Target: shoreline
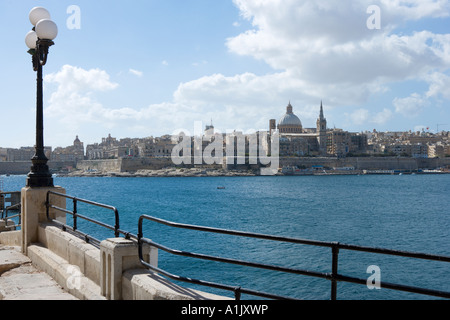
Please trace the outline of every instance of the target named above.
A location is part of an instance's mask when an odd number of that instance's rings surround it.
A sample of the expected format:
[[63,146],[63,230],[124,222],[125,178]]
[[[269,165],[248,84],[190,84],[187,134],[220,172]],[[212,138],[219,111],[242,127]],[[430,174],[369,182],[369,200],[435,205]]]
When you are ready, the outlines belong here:
[[71,177],[230,177],[253,176],[259,176],[259,174],[253,171],[229,171],[221,169],[186,169],[166,168],[168,169],[152,170],[139,170],[135,172],[110,172],[88,171],[76,171],[66,174],[58,174],[58,176]]
[[[258,170],[239,170],[209,169],[198,169],[200,168],[187,169],[165,168],[167,169],[153,170],[141,170],[134,172],[114,172],[92,171],[82,171],[80,170],[69,173],[56,173],[57,176],[64,177],[121,177],[125,178],[130,177],[254,177],[261,176]],[[450,172],[437,170],[426,170],[413,172],[409,171],[385,170],[351,170],[347,171],[337,170],[323,170],[319,171],[304,171],[296,173],[285,173],[279,172],[272,176],[319,176],[342,175],[404,175],[427,174],[450,174]]]

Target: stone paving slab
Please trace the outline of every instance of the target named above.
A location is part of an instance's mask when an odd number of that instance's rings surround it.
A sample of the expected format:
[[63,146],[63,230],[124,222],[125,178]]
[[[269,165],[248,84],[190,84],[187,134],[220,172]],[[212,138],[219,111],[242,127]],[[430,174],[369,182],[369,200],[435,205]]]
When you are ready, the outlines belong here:
[[20,248],[16,247],[11,247],[0,245],[0,300],[79,300],[65,291],[47,274],[38,270],[32,265],[31,260],[20,252]]

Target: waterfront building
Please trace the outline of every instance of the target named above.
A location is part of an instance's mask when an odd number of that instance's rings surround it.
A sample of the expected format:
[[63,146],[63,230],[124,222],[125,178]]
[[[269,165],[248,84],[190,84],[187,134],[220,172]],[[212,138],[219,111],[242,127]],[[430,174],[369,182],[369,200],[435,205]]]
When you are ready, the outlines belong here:
[[172,151],[176,144],[172,141],[172,137],[169,135],[163,135],[165,136],[155,138],[151,137],[143,139],[139,139],[139,140],[136,144],[136,152],[133,156],[144,158],[152,158],[156,157],[161,158],[161,157],[166,158],[171,156]]
[[78,136],[76,136],[72,146],[70,146],[63,148],[61,147],[55,148],[51,155],[50,161],[76,162],[85,159],[84,144],[84,143],[80,141]]
[[439,143],[429,145],[428,148],[428,158],[444,158],[446,155],[446,149],[444,145],[445,144]]
[[0,162],[4,162],[7,161],[8,157],[7,149],[5,148],[0,148]]
[[[275,119],[271,119],[269,122],[269,131],[271,135],[276,131],[278,131],[280,138],[280,156],[303,156],[318,155],[321,153],[320,146],[320,138],[322,138],[322,145],[324,141],[323,137],[326,132],[326,121],[323,115],[323,107],[320,109],[322,110],[321,115],[318,120],[318,128],[308,129],[303,128],[300,118],[294,113],[292,103],[291,105],[290,101],[286,109],[286,114],[282,116],[277,125]],[[323,148],[322,151],[326,151]]]
[[[34,147],[22,147],[18,149],[10,148],[7,149],[7,161],[11,162],[24,161],[30,161],[30,159],[34,156],[36,151]],[[47,158],[50,159],[51,157],[52,151],[52,147],[44,147],[44,152]]]
[[272,119],[269,122],[269,130],[272,135],[277,129],[280,135],[280,156],[345,156],[350,153],[366,153],[367,149],[367,137],[361,133],[352,133],[339,129],[328,129],[327,122],[324,113],[323,103],[321,101],[319,116],[316,122],[316,128],[304,128],[300,119],[293,111],[293,107],[289,101],[286,114],[281,118],[276,127],[276,120]]

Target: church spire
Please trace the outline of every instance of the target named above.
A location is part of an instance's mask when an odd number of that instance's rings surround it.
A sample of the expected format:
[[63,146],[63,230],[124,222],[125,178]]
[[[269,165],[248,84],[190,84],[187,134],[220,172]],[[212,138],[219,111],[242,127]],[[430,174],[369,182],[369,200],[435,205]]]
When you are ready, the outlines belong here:
[[324,118],[325,120],[323,108],[323,103],[321,100],[320,113],[319,119],[323,120]]

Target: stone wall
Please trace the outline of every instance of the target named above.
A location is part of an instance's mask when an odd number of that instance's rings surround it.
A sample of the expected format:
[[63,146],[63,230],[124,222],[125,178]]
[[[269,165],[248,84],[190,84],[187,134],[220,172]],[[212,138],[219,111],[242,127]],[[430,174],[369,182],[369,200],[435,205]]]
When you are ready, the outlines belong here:
[[[109,172],[113,173],[126,172],[136,172],[140,170],[159,170],[170,167],[175,167],[174,163],[172,162],[171,158],[120,158],[122,159],[104,160],[99,160],[79,161],[76,167],[78,170],[85,171]],[[199,167],[206,168],[219,169],[222,165],[202,165]],[[196,167],[193,165],[188,166],[183,167]]]
[[139,170],[160,170],[164,168],[174,166],[173,162],[172,162],[171,158],[122,158],[121,161],[121,172],[135,172]]
[[[5,162],[0,162],[0,174],[24,175],[29,173],[31,169],[32,164],[30,159],[30,161]],[[48,165],[51,170],[57,171],[68,166],[75,167],[75,162],[68,162],[48,161]]]
[[[435,169],[441,167],[450,166],[450,158],[434,159],[399,158],[397,157],[353,157],[345,158],[309,157],[302,158],[294,157],[280,157],[280,167],[287,166],[294,166],[310,168],[313,166],[322,166],[326,168],[353,167],[358,170],[406,170],[429,169]],[[160,170],[169,167],[176,167],[170,158],[121,158],[123,159],[80,161],[77,165],[77,170],[87,171],[110,172],[135,172],[141,170]],[[224,158],[223,167],[232,170],[255,170],[259,168],[259,165],[231,165],[227,163],[226,158]],[[203,165],[197,166],[203,168],[220,169],[223,165]],[[197,167],[192,165],[184,167]]]
[[313,166],[321,165],[328,168],[343,167],[353,167],[358,170],[406,170],[429,169],[435,169],[441,167],[450,166],[450,158],[434,159],[399,158],[395,157],[354,157],[344,158],[340,159],[334,158],[291,158],[280,158],[280,166],[292,166],[305,167],[309,168]]
[[25,161],[23,162],[0,162],[0,174],[15,174],[13,175],[25,174],[29,173],[31,168],[31,161]]
[[87,171],[111,172],[121,172],[121,159],[113,159],[109,160],[92,160],[80,161],[78,162],[76,167],[78,170]]

